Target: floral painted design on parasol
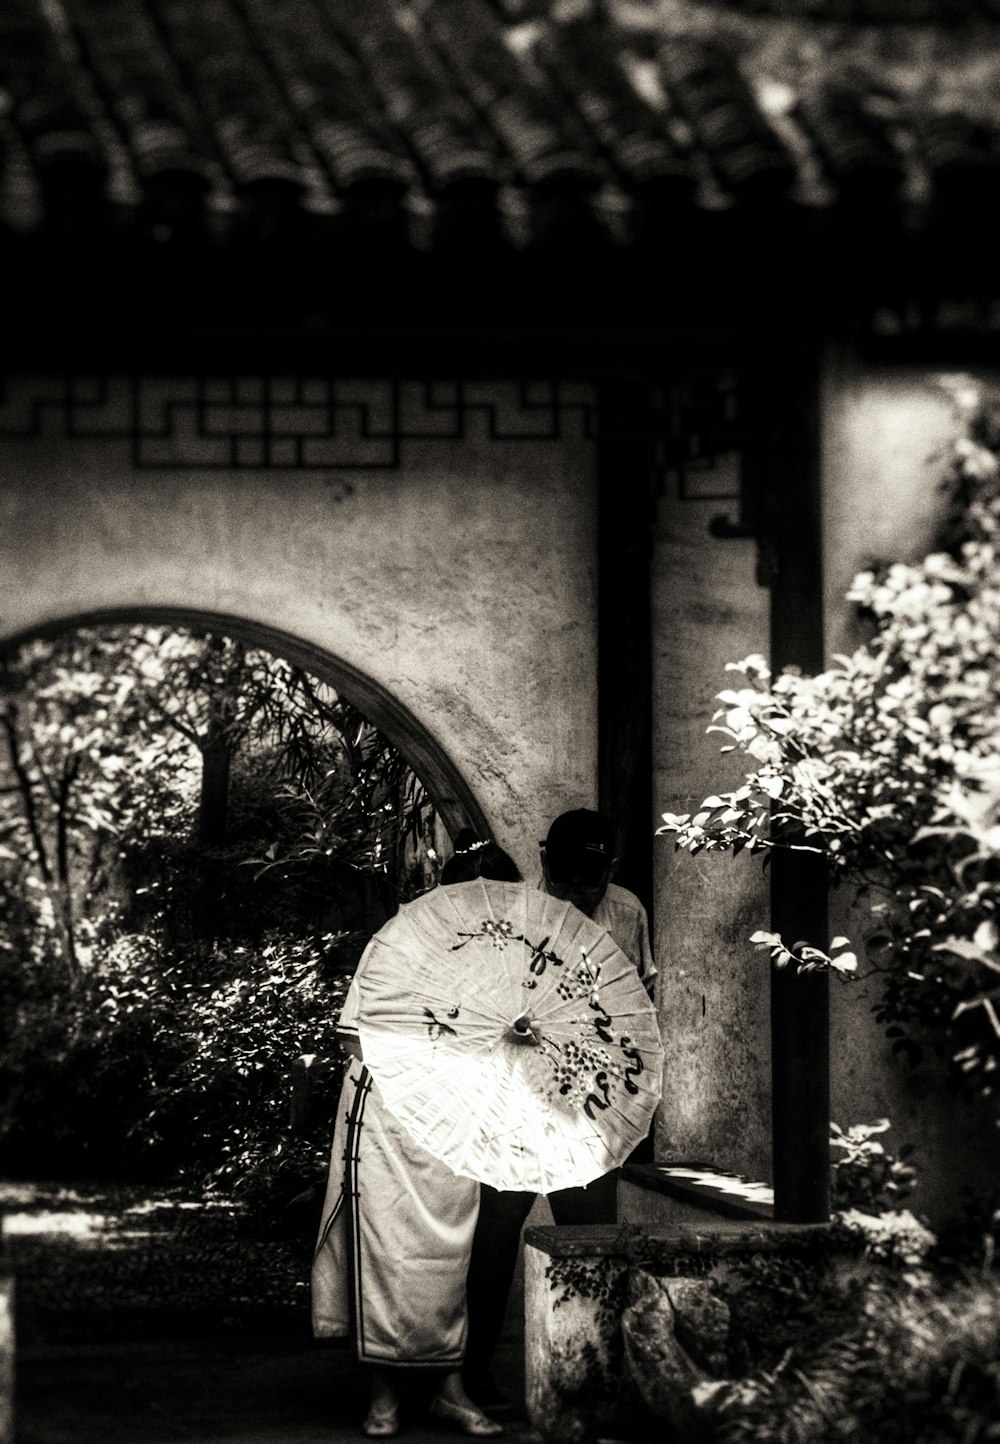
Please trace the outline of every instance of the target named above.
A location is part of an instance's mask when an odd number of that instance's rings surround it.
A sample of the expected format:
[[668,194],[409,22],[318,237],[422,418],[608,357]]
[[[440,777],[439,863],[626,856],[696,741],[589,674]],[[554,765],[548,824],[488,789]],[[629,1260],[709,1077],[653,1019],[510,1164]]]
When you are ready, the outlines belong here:
[[359,976],[359,1033],[365,1058],[388,1108],[417,1143],[458,1173],[502,1188],[544,1192],[591,1181],[622,1162],[648,1130],[660,1094],[663,1056],[654,1010],[635,969],[606,932],[570,904],[526,885],[479,880],[440,888],[407,905],[375,936]]

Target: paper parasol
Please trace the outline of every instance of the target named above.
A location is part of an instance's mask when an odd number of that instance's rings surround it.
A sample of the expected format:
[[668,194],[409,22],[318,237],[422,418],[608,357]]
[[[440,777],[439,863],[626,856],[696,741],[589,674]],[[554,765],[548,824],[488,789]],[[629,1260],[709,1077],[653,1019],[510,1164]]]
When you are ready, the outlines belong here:
[[663,1054],[654,1011],[635,969],[607,932],[571,905],[527,885],[479,880],[439,888],[402,907],[374,938],[359,976],[359,1032],[363,1053],[387,1107],[416,1142],[457,1173],[506,1189],[546,1192],[591,1181],[622,1162],[648,1130],[661,1090]]

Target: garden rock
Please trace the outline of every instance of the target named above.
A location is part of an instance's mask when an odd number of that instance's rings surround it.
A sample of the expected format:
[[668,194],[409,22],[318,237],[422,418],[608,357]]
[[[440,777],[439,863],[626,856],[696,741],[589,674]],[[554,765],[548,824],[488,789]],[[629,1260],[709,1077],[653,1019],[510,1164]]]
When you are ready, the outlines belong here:
[[629,1278],[629,1302],[633,1305],[641,1305],[666,1296],[673,1310],[675,1335],[678,1341],[697,1364],[713,1373],[719,1373],[727,1367],[726,1346],[730,1323],[730,1309],[714,1292],[710,1283],[704,1278],[668,1277],[654,1274],[642,1267],[632,1267]]
[[674,1325],[676,1338],[697,1363],[712,1373],[724,1371],[727,1363],[726,1348],[730,1322],[730,1312],[727,1304],[717,1297],[706,1280],[690,1278],[662,1279],[662,1286],[674,1310]]
[[666,1280],[642,1267],[634,1265],[629,1271],[628,1282],[628,1301],[630,1305],[638,1305],[654,1301],[663,1294],[663,1286]]
[[655,1417],[667,1424],[673,1438],[686,1444],[695,1444],[705,1438],[704,1426],[692,1398],[692,1390],[705,1380],[705,1375],[677,1340],[675,1333],[675,1311],[665,1290],[658,1290],[656,1295],[650,1294],[641,1302],[631,1305],[622,1315],[622,1331],[627,1362],[643,1400]]

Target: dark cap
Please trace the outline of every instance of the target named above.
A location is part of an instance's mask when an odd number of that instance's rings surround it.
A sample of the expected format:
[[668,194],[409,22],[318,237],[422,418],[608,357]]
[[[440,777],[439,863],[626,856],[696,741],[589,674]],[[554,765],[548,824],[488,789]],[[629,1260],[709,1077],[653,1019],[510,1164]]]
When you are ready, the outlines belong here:
[[582,882],[597,882],[606,874],[614,859],[614,839],[611,824],[601,813],[586,809],[576,809],[561,814],[552,823],[545,842],[547,868],[550,876],[562,880],[572,879]]

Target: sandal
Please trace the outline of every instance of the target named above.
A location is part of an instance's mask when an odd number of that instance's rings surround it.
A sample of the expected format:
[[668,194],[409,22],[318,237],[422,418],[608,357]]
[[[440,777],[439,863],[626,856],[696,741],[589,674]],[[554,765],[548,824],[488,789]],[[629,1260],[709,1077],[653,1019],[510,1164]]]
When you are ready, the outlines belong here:
[[475,1437],[491,1437],[504,1433],[503,1426],[489,1417],[476,1406],[465,1406],[454,1403],[438,1395],[432,1402],[430,1412],[431,1416],[454,1425],[464,1434]]

